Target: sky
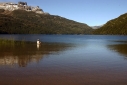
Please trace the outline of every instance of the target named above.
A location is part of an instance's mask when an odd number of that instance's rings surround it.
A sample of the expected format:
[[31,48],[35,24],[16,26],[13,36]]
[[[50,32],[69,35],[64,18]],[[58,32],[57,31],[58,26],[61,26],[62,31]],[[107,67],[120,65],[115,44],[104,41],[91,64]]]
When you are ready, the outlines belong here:
[[28,5],[33,6],[38,6],[42,9],[43,9],[44,12],[47,12],[52,15],[58,15],[65,18],[79,22],[84,23],[90,26],[97,26],[105,24],[106,22],[110,20],[118,17],[123,14],[127,13],[127,0],[0,0],[0,2],[11,2],[18,3],[18,1],[28,2],[27,3]]

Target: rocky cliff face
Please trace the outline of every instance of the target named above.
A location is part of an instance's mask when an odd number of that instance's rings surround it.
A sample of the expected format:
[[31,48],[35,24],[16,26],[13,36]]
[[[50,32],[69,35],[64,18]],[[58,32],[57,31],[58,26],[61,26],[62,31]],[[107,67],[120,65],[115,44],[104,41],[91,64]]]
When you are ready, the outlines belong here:
[[32,11],[39,14],[47,14],[49,13],[45,13],[41,8],[40,10],[39,6],[35,7],[29,6],[28,7],[27,2],[18,2],[18,4],[12,3],[0,3],[0,9],[9,10],[7,11],[12,11],[20,9],[21,10]]

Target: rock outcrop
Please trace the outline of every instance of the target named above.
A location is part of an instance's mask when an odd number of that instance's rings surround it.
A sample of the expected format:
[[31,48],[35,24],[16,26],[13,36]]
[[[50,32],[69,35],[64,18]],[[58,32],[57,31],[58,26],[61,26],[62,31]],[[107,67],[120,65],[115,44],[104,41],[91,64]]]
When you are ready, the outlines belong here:
[[18,2],[18,4],[12,3],[0,3],[0,9],[9,10],[7,11],[12,11],[20,9],[21,10],[32,11],[39,14],[47,14],[49,13],[45,13],[41,8],[40,10],[39,6],[35,7],[29,6],[28,7],[27,2]]

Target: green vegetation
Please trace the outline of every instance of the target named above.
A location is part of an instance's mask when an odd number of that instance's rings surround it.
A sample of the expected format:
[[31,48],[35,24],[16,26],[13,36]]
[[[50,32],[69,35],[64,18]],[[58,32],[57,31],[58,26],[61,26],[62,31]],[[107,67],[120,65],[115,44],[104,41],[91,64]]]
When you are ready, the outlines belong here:
[[100,28],[93,31],[93,34],[100,34],[113,35],[127,35],[127,13],[124,14],[115,19],[108,21],[105,25]]
[[74,20],[71,20],[58,16],[46,14],[37,14],[33,12],[29,12],[22,10],[16,10],[12,12],[7,12],[3,10],[0,10],[0,33],[3,34],[1,33],[8,34],[90,34],[92,32],[92,28],[85,24],[73,21]]
[[0,39],[0,46],[5,45],[14,45],[15,41],[14,40],[10,40]]
[[[10,40],[6,39],[0,39],[0,46],[5,46],[3,45],[7,46],[11,46],[20,45],[24,45],[26,42],[22,40],[23,41],[15,41],[14,39]],[[28,43],[28,42],[27,41],[27,43]]]

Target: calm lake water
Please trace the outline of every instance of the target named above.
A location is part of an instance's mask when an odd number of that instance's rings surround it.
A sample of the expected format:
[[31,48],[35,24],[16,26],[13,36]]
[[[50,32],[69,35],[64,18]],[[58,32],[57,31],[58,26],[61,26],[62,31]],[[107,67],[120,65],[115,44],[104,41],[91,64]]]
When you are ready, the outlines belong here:
[[[26,42],[29,42],[22,45],[12,45],[14,46],[6,45],[0,45],[0,85],[127,85],[127,36],[99,35],[0,35],[0,38],[5,39],[9,39]],[[37,46],[36,41],[38,38],[42,42],[40,46]]]

